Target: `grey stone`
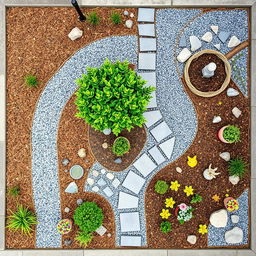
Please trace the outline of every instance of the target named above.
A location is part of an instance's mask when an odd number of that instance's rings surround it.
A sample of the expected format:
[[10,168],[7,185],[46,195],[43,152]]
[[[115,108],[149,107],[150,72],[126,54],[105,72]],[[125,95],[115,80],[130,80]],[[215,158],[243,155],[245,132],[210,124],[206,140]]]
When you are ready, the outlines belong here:
[[108,187],[107,187],[102,191],[109,197],[111,197],[113,195],[113,191]]
[[141,246],[141,236],[121,236],[121,246]]
[[153,135],[157,142],[159,142],[168,136],[172,134],[172,132],[168,126],[165,121],[163,121],[150,131],[152,135]]
[[111,129],[109,127],[108,129],[104,129],[103,131],[104,135],[110,135],[111,131]]
[[179,43],[179,47],[183,47],[182,48],[186,47],[186,38],[184,34],[183,34],[180,39]]
[[138,11],[138,22],[152,22],[152,23],[154,22],[154,18],[155,10],[154,8],[139,8]]
[[106,233],[107,229],[103,226],[102,225],[97,229],[94,231],[101,236],[102,236]]
[[228,88],[227,92],[227,96],[232,97],[240,95],[239,94],[239,93],[236,89],[230,88]]
[[134,196],[124,192],[120,191],[119,194],[118,205],[118,209],[124,209],[137,208],[138,206],[138,201],[139,201],[138,197]]
[[130,29],[130,27],[131,29],[133,25],[133,21],[131,20],[126,20],[125,22],[125,26]]
[[143,116],[144,116],[146,120],[147,120],[145,124],[148,128],[150,127],[161,119],[162,119],[162,116],[160,111],[158,110],[153,110],[155,111],[150,111],[144,112]]
[[81,199],[79,199],[75,202],[77,202],[77,205],[81,205],[83,202],[83,200]]
[[73,182],[69,183],[69,184],[65,190],[66,193],[78,193],[78,187],[76,183],[74,182]]
[[138,194],[145,182],[145,179],[144,179],[140,176],[136,174],[132,171],[129,171],[129,172],[126,177],[122,185],[128,189],[136,194]]
[[148,175],[157,167],[154,162],[150,159],[146,153],[145,153],[141,155],[134,163],[135,168],[145,177]]
[[234,223],[235,224],[239,222],[239,216],[237,215],[231,215],[231,219],[232,223]]
[[175,141],[175,137],[174,137],[170,139],[169,139],[166,141],[160,144],[159,146],[164,153],[168,159],[170,159],[174,148]]
[[218,36],[222,43],[225,43],[226,41],[229,37],[231,33],[229,32],[227,32],[221,31]]
[[156,39],[154,38],[143,38],[143,37],[139,39],[140,52],[149,51],[156,51]]
[[117,164],[121,164],[122,163],[122,159],[121,158],[117,158],[113,161]]
[[232,244],[241,243],[243,240],[243,231],[242,229],[238,227],[234,227],[234,228],[230,230],[225,232],[225,240],[228,244]]
[[193,35],[189,37],[191,47],[191,51],[195,51],[201,48],[202,44],[199,38]]
[[120,181],[116,178],[115,178],[112,183],[113,187],[117,188],[120,184]]
[[68,158],[67,160],[66,158],[62,160],[62,164],[65,166],[67,166],[69,163],[70,162]]
[[143,70],[155,70],[156,66],[156,54],[154,53],[139,53],[138,65],[138,69]]
[[102,178],[100,178],[97,182],[98,185],[101,186],[101,187],[106,185],[106,181]]
[[64,242],[65,247],[66,246],[70,246],[72,244],[72,240],[70,239],[65,239]]
[[123,13],[126,17],[127,16],[129,15],[129,12],[125,10]]
[[129,212],[127,213],[120,213],[120,218],[121,232],[127,232],[140,231],[140,226],[139,213],[137,212]]
[[155,25],[153,24],[138,24],[139,36],[148,36],[155,37]]
[[159,150],[157,146],[153,146],[155,147],[152,147],[149,151],[150,154],[158,165],[159,165],[165,161],[165,158]]

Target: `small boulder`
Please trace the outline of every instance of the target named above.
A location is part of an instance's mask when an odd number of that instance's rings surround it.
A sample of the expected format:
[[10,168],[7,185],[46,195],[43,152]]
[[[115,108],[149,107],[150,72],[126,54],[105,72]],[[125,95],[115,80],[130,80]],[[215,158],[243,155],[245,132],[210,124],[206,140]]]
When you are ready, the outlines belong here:
[[81,199],[79,199],[75,202],[77,202],[77,205],[81,205],[83,202],[83,200]]
[[177,60],[182,63],[184,63],[192,54],[189,50],[188,48],[186,48],[182,49],[182,50],[177,57]]
[[194,235],[189,235],[187,238],[187,242],[193,245],[196,243],[197,239],[198,238]]
[[239,222],[239,216],[237,215],[231,215],[231,219],[232,223],[234,223],[235,224]]
[[108,129],[104,129],[103,131],[104,135],[110,135],[111,131],[111,129],[109,127]]
[[65,159],[62,160],[62,164],[65,166],[69,164],[67,163],[71,162],[69,160],[65,158]]
[[201,49],[202,44],[198,37],[197,37],[193,35],[189,37],[191,47],[191,51],[195,51],[199,49],[200,47]]
[[121,158],[117,158],[113,161],[117,164],[121,164],[122,163],[122,159]]
[[72,240],[70,239],[65,239],[64,242],[65,247],[66,246],[70,246],[72,244]]
[[232,36],[230,39],[229,44],[228,42],[228,47],[231,48],[235,47],[241,43],[241,42],[236,36]]
[[69,184],[65,190],[66,193],[78,193],[78,187],[76,183],[74,182],[73,182],[69,183]]
[[227,96],[232,97],[239,95],[239,92],[236,90],[232,88],[228,88],[227,92]]
[[74,27],[68,35],[69,38],[73,41],[79,38],[83,35],[83,31],[81,30],[77,27],[75,27],[75,29]]
[[234,176],[229,176],[229,181],[234,185],[238,184],[238,183],[240,180],[239,176],[232,175]]
[[210,217],[210,221],[211,225],[217,228],[226,227],[228,221],[228,217],[227,210],[223,209],[216,211],[212,213]]
[[82,158],[86,157],[86,150],[83,148],[82,148],[78,150],[78,155],[81,159]]
[[227,243],[232,244],[241,243],[243,240],[243,231],[242,229],[238,227],[234,227],[234,228],[228,231],[226,231],[225,236],[225,240]]
[[230,159],[230,153],[228,152],[223,152],[218,155],[224,160],[227,161],[231,160]]
[[65,207],[64,211],[65,213],[69,213],[70,212],[70,208],[69,207]]
[[233,115],[237,118],[239,118],[239,117],[242,113],[242,111],[236,107],[235,106],[232,110]]
[[126,27],[130,29],[130,27],[131,29],[133,25],[133,21],[131,20],[126,20],[125,25]]
[[201,39],[206,42],[210,43],[212,41],[213,37],[211,32],[206,32],[202,37]]
[[178,173],[182,173],[182,169],[180,167],[176,167],[176,170]]
[[212,123],[218,123],[222,121],[220,120],[222,120],[220,116],[214,116]]

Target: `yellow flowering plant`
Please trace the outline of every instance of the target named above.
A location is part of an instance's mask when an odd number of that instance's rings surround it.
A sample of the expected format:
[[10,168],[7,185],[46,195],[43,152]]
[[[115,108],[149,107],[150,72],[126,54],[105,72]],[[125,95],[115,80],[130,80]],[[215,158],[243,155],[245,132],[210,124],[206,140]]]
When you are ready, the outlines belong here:
[[208,233],[207,225],[203,224],[205,225],[200,224],[199,227],[198,232],[203,235],[207,233]]
[[162,213],[161,211],[160,215],[162,218],[163,219],[168,219],[169,217],[170,215],[171,217],[171,214],[168,209],[162,209]]
[[170,189],[174,191],[178,191],[178,190],[180,186],[180,185],[176,179],[175,181],[171,181],[171,184]]
[[191,187],[193,186],[185,186],[184,192],[185,192],[187,197],[194,194],[193,191],[195,190]]
[[170,198],[166,198],[165,203],[166,207],[169,208],[167,207],[172,208],[173,208],[174,204],[176,203],[171,196]]

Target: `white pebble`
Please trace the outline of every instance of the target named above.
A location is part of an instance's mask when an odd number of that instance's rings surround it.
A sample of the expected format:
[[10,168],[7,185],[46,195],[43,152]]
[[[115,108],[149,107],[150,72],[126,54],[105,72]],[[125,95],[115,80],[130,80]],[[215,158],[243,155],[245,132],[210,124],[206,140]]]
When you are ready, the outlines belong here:
[[232,110],[233,115],[237,118],[239,118],[239,117],[241,114],[242,113],[241,110],[236,107],[235,106]]
[[89,185],[93,185],[94,183],[94,179],[90,178],[88,178],[87,181]]
[[222,122],[220,121],[222,120],[220,116],[214,116],[213,121],[211,122],[216,123]]
[[106,177],[111,180],[114,179],[114,175],[111,173],[107,173]]
[[92,173],[94,177],[98,177],[99,173],[98,171],[94,170],[93,169]]
[[176,170],[178,173],[182,173],[182,169],[180,167],[176,167]]

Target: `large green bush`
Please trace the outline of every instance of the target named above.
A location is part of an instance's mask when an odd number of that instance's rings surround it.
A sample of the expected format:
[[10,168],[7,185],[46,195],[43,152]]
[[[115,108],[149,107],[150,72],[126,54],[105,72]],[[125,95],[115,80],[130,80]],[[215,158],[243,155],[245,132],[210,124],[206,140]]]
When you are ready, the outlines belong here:
[[83,119],[95,129],[101,131],[110,128],[116,136],[123,130],[126,129],[129,131],[135,126],[141,127],[146,120],[143,116],[151,96],[151,92],[154,91],[154,87],[144,87],[146,81],[141,78],[135,71],[129,68],[129,63],[126,61],[122,63],[119,61],[112,63],[107,59],[100,68],[87,68],[87,75],[83,74],[81,78],[77,79],[76,82],[79,88],[76,94],[77,97],[75,102],[77,106],[78,112],[76,116]]

